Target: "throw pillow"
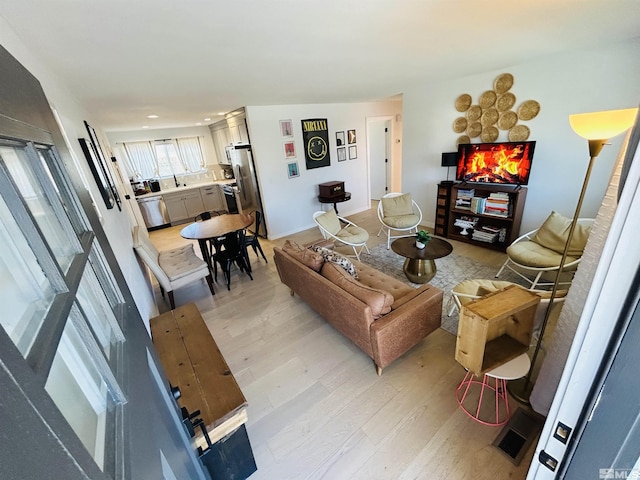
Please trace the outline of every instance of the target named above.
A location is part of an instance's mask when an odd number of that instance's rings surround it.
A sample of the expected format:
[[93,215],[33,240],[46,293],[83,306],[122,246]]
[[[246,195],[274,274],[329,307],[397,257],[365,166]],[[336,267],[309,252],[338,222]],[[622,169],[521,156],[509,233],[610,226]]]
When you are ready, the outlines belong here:
[[309,249],[305,248],[294,242],[287,240],[281,249],[295,258],[308,267],[317,272],[319,272],[324,262],[323,256]]
[[[531,240],[532,241],[546,248],[561,254],[564,250],[572,220],[563,216],[553,210],[550,215],[536,233]],[[582,254],[590,233],[590,226],[582,225],[578,223],[575,228],[571,243],[568,251],[568,255],[574,257],[580,257]]]
[[354,278],[357,279],[358,277],[355,267],[351,261],[347,258],[331,250],[318,246],[313,246],[310,248],[321,255],[325,262],[330,262],[335,264],[341,267]]
[[316,222],[323,228],[333,235],[337,234],[342,228],[340,221],[337,215],[333,209],[331,209],[326,212],[316,217],[315,218]]
[[390,217],[413,214],[412,198],[410,193],[404,194],[392,197],[383,197],[381,200],[384,217]]
[[374,319],[377,319],[391,311],[391,306],[394,300],[393,296],[389,293],[383,290],[372,288],[364,285],[357,281],[341,268],[333,263],[328,262],[322,267],[321,274],[330,281],[370,307]]

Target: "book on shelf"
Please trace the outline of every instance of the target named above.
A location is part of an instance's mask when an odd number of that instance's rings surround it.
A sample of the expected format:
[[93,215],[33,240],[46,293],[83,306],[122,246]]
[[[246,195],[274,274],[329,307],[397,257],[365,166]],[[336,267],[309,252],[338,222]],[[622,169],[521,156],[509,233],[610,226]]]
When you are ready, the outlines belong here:
[[459,209],[470,210],[473,208],[471,206],[475,191],[474,189],[458,189],[455,204],[455,208]]
[[482,214],[484,213],[485,209],[486,202],[486,198],[480,197],[473,197],[471,201],[471,208],[470,208],[473,213]]
[[[500,234],[503,229],[492,225],[484,225],[474,230],[472,235],[472,239],[475,240],[488,243],[494,243],[500,239]],[[506,236],[506,230],[505,233]]]

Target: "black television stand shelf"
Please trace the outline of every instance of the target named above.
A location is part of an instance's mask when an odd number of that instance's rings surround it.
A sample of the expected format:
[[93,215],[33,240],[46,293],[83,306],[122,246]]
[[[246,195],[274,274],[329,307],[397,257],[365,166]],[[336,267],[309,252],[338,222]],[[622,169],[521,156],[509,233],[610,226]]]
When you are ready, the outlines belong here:
[[[527,188],[520,185],[511,185],[480,183],[454,183],[450,188],[448,208],[446,236],[451,239],[496,250],[503,251],[520,235],[520,226],[527,192]],[[473,196],[468,195],[472,190]]]

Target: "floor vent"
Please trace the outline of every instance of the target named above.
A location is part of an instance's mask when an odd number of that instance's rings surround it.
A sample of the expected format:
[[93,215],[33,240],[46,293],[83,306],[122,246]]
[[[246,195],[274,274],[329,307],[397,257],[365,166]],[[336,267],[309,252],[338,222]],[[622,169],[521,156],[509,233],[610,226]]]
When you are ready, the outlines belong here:
[[518,465],[541,430],[545,418],[533,412],[526,411],[519,407],[501,431],[492,444],[495,447],[500,451],[514,464]]

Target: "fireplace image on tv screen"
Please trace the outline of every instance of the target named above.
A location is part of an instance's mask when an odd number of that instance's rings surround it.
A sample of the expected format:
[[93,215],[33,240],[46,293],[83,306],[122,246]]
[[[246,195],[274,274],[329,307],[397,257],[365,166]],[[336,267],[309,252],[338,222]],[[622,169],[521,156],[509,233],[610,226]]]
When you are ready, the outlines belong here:
[[522,185],[527,185],[529,178],[535,145],[535,140],[525,142],[513,142],[466,144],[459,145],[458,151],[456,180],[463,182],[488,183]]

